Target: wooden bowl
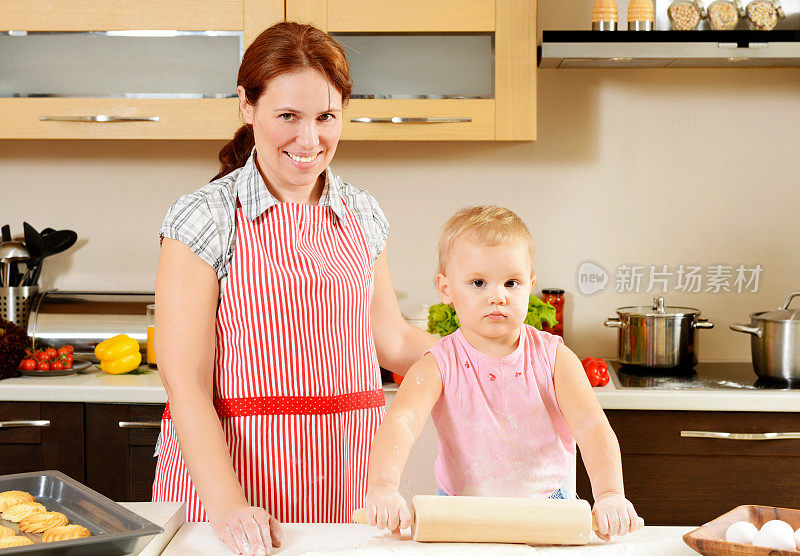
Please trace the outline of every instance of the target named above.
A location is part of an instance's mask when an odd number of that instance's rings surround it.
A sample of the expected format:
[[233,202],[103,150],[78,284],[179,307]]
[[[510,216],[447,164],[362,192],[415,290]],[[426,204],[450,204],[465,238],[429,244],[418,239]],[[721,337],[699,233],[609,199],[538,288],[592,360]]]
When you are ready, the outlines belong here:
[[724,556],[737,555],[760,556],[800,556],[800,550],[779,550],[744,544],[728,542],[724,541],[727,528],[733,523],[739,521],[747,521],[753,523],[759,530],[766,521],[778,519],[789,523],[795,530],[800,528],[800,510],[753,505],[742,505],[703,525],[699,528],[684,535],[683,540],[691,548],[702,555],[720,555]]

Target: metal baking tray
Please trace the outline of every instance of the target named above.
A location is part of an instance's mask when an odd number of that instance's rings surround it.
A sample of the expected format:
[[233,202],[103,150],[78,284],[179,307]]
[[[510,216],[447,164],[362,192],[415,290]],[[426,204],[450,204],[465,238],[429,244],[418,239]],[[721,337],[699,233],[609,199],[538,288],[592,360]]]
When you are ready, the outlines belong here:
[[41,543],[41,534],[28,534],[20,531],[17,524],[0,519],[0,523],[33,540],[36,544],[0,550],[3,556],[12,554],[29,555],[103,555],[113,556],[126,554],[132,551],[140,537],[162,533],[163,529],[57,470],[43,471],[0,476],[0,492],[11,490],[26,491],[32,495],[50,511],[57,511],[65,514],[69,522],[86,527],[91,533],[91,537],[47,543]]

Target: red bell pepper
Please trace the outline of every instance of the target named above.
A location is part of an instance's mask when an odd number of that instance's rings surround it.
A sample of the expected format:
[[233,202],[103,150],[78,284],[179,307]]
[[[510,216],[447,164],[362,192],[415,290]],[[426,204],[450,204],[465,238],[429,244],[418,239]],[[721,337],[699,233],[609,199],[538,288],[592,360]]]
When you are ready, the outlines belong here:
[[583,367],[591,386],[593,387],[604,386],[610,381],[610,377],[608,373],[608,365],[603,359],[591,357],[587,357],[581,360]]

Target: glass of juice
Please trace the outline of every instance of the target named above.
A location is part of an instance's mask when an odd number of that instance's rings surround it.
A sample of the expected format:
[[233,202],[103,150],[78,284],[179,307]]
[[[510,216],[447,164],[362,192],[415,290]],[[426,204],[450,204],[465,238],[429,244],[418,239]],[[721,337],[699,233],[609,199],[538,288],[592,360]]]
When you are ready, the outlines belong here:
[[149,304],[147,307],[147,329],[146,352],[147,363],[150,368],[157,368],[154,345],[155,325],[155,304]]

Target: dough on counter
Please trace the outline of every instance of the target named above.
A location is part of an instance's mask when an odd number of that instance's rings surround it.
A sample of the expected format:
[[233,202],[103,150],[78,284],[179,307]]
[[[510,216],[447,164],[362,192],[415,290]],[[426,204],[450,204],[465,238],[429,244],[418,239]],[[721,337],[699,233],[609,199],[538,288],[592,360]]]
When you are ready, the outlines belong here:
[[19,521],[20,530],[30,533],[42,533],[54,527],[68,525],[69,521],[63,513],[53,511],[49,512],[36,512]]
[[4,512],[9,507],[13,505],[25,502],[35,502],[34,497],[27,492],[14,490],[8,491],[0,492],[0,512]]
[[15,536],[16,534],[14,530],[4,526],[0,525],[0,538],[2,538],[10,536]]
[[84,527],[76,524],[70,524],[72,525],[57,526],[49,529],[43,533],[42,540],[44,542],[53,542],[72,539],[87,537],[91,536],[90,531]]
[[27,537],[19,536],[8,536],[0,538],[0,549],[4,548],[21,547],[19,546],[34,545],[33,541]]
[[2,514],[3,519],[17,523],[26,517],[34,513],[47,511],[44,505],[36,502],[22,502],[8,507]]

